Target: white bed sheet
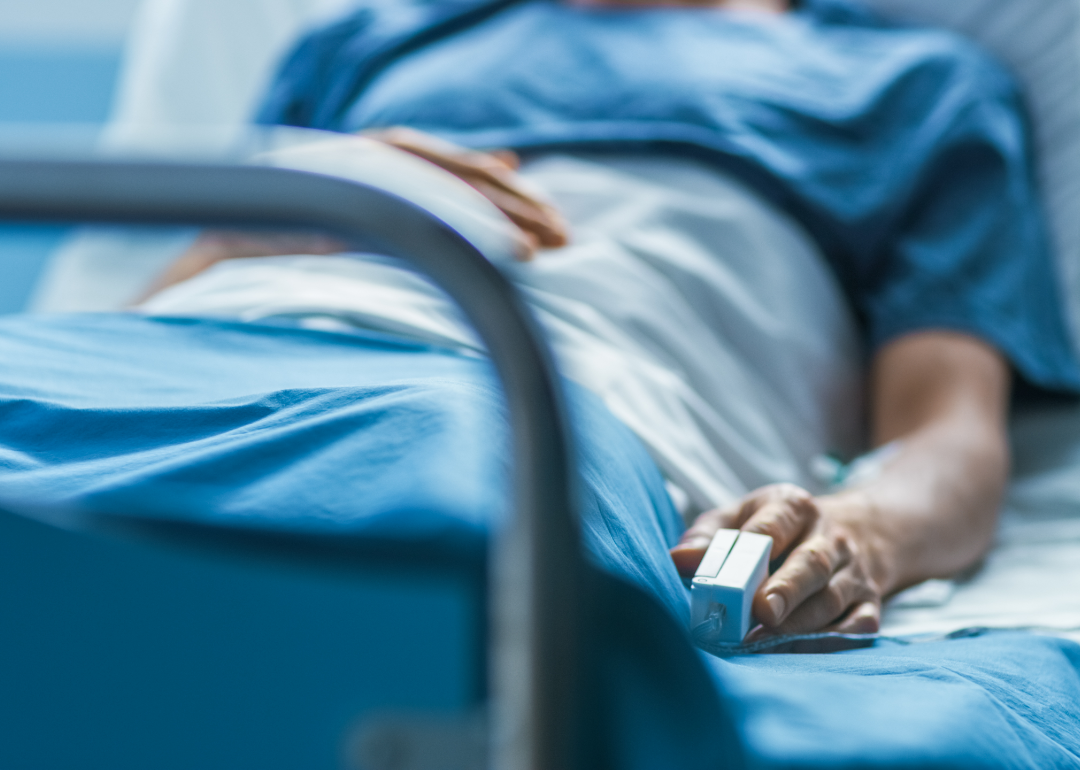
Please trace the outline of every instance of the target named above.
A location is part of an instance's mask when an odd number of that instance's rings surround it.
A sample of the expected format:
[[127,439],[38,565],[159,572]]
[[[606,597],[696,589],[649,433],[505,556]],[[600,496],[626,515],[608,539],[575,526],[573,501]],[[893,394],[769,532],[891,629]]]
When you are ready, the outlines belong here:
[[901,598],[885,609],[882,632],[896,635],[947,632],[974,626],[1009,628],[1027,627],[1080,640],[1080,404],[1059,404],[1015,414],[1011,422],[1014,470],[995,545],[983,564],[957,580],[952,591],[935,591],[944,600],[936,603],[931,595],[922,600],[916,595]]

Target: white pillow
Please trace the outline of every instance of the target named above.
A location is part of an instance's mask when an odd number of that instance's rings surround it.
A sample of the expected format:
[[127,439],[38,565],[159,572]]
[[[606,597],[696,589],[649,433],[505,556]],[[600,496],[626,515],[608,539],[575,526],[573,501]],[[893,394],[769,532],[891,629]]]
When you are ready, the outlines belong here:
[[113,126],[154,127],[196,124],[232,125],[249,121],[280,60],[303,31],[356,5],[358,0],[143,0],[128,38],[111,121]]
[[[248,122],[281,57],[305,30],[353,6],[357,0],[143,0],[127,40],[113,108],[105,133],[106,142],[131,142],[176,127],[207,126],[239,126]],[[136,231],[124,228],[79,228],[52,255],[28,303],[31,312],[106,311],[120,309],[138,297],[156,275],[190,243],[191,237],[177,232]]]
[[1024,88],[1034,127],[1037,155],[1037,173],[1044,199],[1066,301],[1066,310],[1076,350],[1080,353],[1080,0],[861,0],[880,14],[894,20],[950,28],[975,40],[1009,66]]

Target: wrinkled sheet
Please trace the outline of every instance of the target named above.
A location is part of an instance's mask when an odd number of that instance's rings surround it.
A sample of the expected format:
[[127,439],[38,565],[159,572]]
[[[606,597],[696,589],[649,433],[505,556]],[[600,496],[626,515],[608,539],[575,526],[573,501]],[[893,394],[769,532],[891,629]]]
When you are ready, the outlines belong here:
[[[408,543],[418,559],[482,560],[488,528],[504,519],[510,454],[501,392],[487,359],[458,355],[374,333],[333,333],[280,326],[207,321],[153,320],[129,313],[0,318],[0,360],[9,362],[0,373],[0,507],[75,524],[104,515],[191,522],[212,526],[369,539],[389,547],[394,541]],[[583,533],[596,559],[659,597],[672,615],[688,620],[688,595],[664,550],[680,535],[681,523],[664,489],[662,477],[638,440],[586,390],[567,382],[568,403],[577,432]]]
[[737,703],[741,735],[754,752],[757,767],[869,768],[1074,768],[1080,766],[1080,676],[1080,649],[1073,642],[1024,634],[1002,633],[971,639],[907,646],[882,643],[873,649],[830,655],[749,656],[711,664],[721,676],[727,695]]
[[[488,526],[502,517],[507,456],[501,398],[486,361],[368,334],[345,334],[222,322],[160,321],[131,315],[69,316],[0,319],[0,474],[2,505],[31,514],[64,513],[70,520],[107,513],[189,520],[289,533],[332,533],[480,560]],[[779,655],[718,659],[690,650],[686,633],[686,593],[665,554],[680,527],[657,470],[636,438],[585,391],[570,385],[570,411],[577,436],[583,528],[591,560],[620,581],[644,588],[647,595],[606,590],[598,617],[606,676],[607,709],[622,767],[657,768],[674,759],[679,767],[741,766],[740,745],[751,767],[1074,767],[1080,765],[1080,647],[1063,640],[1016,633],[913,646],[890,646],[833,655]]]
[[1020,409],[1011,419],[1010,431],[1014,467],[994,546],[983,562],[954,581],[940,582],[932,592],[916,590],[896,598],[887,608],[883,617],[883,633],[901,635],[947,633],[968,627],[1027,628],[1080,641],[1080,404],[1068,401]]

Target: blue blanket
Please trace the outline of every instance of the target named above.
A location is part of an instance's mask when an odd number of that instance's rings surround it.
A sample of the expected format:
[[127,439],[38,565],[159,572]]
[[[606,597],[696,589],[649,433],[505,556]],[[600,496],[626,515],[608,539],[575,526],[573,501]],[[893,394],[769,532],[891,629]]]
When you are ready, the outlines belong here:
[[[487,362],[372,334],[338,334],[264,325],[148,319],[132,315],[74,315],[0,320],[0,508],[90,518],[103,514],[197,522],[291,534],[315,533],[404,546],[418,557],[480,562],[488,529],[506,510],[507,439],[501,394]],[[1080,649],[1071,643],[1017,634],[911,646],[889,645],[838,655],[766,656],[720,660],[692,650],[686,636],[687,594],[665,553],[680,529],[657,470],[639,442],[591,395],[568,384],[570,411],[577,439],[582,525],[590,560],[603,571],[595,623],[602,644],[596,732],[603,735],[615,767],[1080,767]]]
[[[509,450],[502,393],[488,362],[371,333],[339,334],[288,327],[207,321],[156,320],[123,314],[4,318],[0,323],[0,361],[19,362],[0,373],[0,506],[38,515],[143,517],[293,533],[335,534],[376,542],[382,552],[402,543],[417,560],[480,561],[489,524],[500,521],[506,509]],[[689,620],[687,593],[664,550],[680,536],[681,524],[663,488],[661,476],[639,441],[588,392],[567,382],[568,401],[577,427],[584,535],[596,560],[651,591],[678,619]]]

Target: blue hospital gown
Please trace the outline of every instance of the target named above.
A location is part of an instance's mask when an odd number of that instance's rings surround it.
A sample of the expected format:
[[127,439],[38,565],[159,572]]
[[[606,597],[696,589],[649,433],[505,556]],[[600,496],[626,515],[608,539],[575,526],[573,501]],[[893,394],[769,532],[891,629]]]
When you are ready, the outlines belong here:
[[377,10],[367,8],[303,41],[283,68],[262,109],[260,120],[340,130],[406,125],[472,147],[508,147],[532,153],[570,149],[686,152],[741,177],[797,218],[818,240],[862,321],[871,351],[902,335],[926,328],[972,333],[1004,352],[1025,384],[1052,391],[1080,392],[1080,375],[1066,328],[1043,216],[1032,176],[1031,151],[1021,96],[1009,75],[974,45],[943,31],[894,27],[842,0],[810,0],[785,17],[750,17],[712,9],[583,9],[545,0],[403,3]]

